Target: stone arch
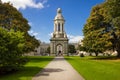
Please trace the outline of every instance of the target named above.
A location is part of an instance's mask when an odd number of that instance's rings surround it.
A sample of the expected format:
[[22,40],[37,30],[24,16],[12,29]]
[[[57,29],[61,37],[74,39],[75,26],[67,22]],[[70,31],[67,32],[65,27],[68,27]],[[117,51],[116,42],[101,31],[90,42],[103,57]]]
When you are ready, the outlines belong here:
[[62,31],[60,29],[60,23],[58,23],[58,31]]
[[63,54],[63,45],[59,43],[56,45],[56,50],[58,55],[61,54]]

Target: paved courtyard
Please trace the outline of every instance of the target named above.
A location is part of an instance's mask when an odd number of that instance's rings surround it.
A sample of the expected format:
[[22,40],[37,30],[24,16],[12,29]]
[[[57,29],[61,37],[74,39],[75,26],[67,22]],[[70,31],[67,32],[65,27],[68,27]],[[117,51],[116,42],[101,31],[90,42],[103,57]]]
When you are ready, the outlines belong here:
[[32,80],[84,80],[84,78],[80,75],[79,74],[63,57],[57,57],[47,65],[44,69],[34,76]]

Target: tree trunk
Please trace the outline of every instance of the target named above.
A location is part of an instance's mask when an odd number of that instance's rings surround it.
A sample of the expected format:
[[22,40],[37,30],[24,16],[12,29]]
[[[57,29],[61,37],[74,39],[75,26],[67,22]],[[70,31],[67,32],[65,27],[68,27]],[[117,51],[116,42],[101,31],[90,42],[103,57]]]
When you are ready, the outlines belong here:
[[92,56],[92,53],[89,53],[89,56]]
[[117,57],[119,57],[120,59],[120,49],[118,49],[117,52]]
[[120,58],[120,43],[119,41],[117,45],[116,43],[116,45],[117,57]]
[[95,53],[96,56],[98,56],[98,53]]

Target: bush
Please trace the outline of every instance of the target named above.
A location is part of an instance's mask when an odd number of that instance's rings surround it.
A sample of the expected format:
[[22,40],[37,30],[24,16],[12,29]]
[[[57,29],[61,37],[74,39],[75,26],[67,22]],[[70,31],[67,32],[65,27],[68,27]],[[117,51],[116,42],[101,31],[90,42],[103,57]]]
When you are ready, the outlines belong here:
[[0,28],[0,72],[4,73],[18,70],[18,68],[19,68],[26,63],[26,61],[24,57],[22,56],[24,52],[23,53],[24,45],[25,39],[24,41],[23,33],[19,32],[20,31],[15,32],[12,30],[9,31],[2,28]]
[[84,54],[82,53],[81,52],[80,57],[84,57]]

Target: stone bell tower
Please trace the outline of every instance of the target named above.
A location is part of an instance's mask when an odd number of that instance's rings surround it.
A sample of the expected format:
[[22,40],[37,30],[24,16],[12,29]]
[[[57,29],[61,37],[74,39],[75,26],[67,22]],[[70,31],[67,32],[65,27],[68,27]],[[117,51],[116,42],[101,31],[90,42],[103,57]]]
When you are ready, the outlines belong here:
[[64,28],[65,21],[63,16],[62,15],[62,11],[59,7],[57,10],[57,14],[54,19],[54,31],[52,36],[50,40],[51,41],[50,46],[50,51],[51,49],[50,53],[53,54],[57,55],[62,54],[67,54],[68,52],[68,39],[66,34]]

